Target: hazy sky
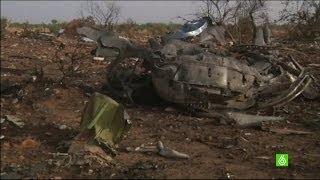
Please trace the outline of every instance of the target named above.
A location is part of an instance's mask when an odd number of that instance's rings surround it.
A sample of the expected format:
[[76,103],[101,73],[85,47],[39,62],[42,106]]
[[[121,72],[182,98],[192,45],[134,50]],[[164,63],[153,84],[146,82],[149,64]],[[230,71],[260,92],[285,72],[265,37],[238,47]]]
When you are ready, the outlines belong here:
[[[79,11],[82,5],[86,3],[85,1],[12,1],[7,0],[5,1],[1,0],[1,16],[4,16],[15,22],[24,22],[27,20],[31,23],[49,22],[53,19],[68,21],[80,16]],[[129,18],[132,19],[138,23],[153,22],[181,22],[181,20],[177,19],[177,16],[187,17],[191,14],[196,12],[202,4],[201,2],[197,1],[117,1],[117,3],[121,8],[121,17],[120,21],[124,21]],[[269,3],[271,17],[275,17],[280,9],[280,1],[274,1]]]

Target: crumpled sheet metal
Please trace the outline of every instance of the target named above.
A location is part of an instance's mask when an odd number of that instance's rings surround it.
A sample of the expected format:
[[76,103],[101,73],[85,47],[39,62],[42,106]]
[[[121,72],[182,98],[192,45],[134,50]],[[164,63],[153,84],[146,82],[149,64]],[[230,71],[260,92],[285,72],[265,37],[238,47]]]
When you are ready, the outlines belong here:
[[80,132],[73,140],[69,148],[68,153],[63,155],[63,159],[56,162],[57,165],[69,166],[74,165],[83,165],[88,164],[91,166],[96,163],[99,166],[109,166],[112,162],[112,158],[107,153],[117,154],[114,149],[114,145],[118,143],[122,138],[124,134],[128,131],[131,125],[128,115],[125,110],[123,106],[107,96],[96,92],[91,96],[89,101],[86,105],[83,112],[81,122],[80,128]]
[[200,34],[200,38],[199,42],[202,43],[206,42],[207,41],[211,42],[213,38],[214,39],[218,42],[221,44],[219,45],[224,45],[228,42],[227,41],[225,37],[225,31],[226,31],[222,26],[218,26],[216,25],[214,26],[210,26],[206,29]]
[[206,18],[201,18],[203,19],[191,21],[186,23],[176,32],[172,34],[167,35],[163,37],[163,40],[166,41],[173,39],[184,39],[184,38],[196,36],[202,33],[209,25],[209,20]]
[[166,35],[162,37],[163,42],[165,43],[171,40],[177,39],[182,40],[189,37],[194,37],[199,35],[200,37],[199,41],[200,43],[211,42],[217,42],[221,45],[226,45],[227,41],[225,37],[225,30],[224,26],[212,25],[211,20],[207,17],[205,17],[201,19],[188,22],[181,26],[182,27],[175,32],[171,34]]
[[[175,40],[169,42],[160,50],[164,63],[153,69],[152,78],[153,84],[160,97],[167,101],[203,109],[231,109],[244,110],[253,107],[263,108],[273,106],[281,106],[289,102],[302,93],[309,98],[315,98],[317,89],[315,78],[307,72],[303,73],[303,67],[293,60],[292,65],[285,63],[275,54],[270,55],[251,52],[249,57],[245,59],[238,59],[232,56],[222,56],[217,54],[200,51],[193,51],[193,54],[179,53],[178,49],[189,48],[187,44],[180,44]],[[260,98],[262,94],[266,99]],[[212,94],[214,98],[209,98]]]
[[289,88],[283,93],[279,96],[277,96],[274,98],[272,98],[265,102],[259,104],[259,107],[279,106],[281,106],[287,103],[295,98],[303,92],[312,82],[312,80],[308,74],[304,74],[304,72],[301,72],[301,73],[297,80],[293,82]]
[[[291,65],[287,63],[276,53],[270,53],[269,50],[274,50],[274,47],[257,46],[253,45],[250,46],[246,45],[244,50],[235,47],[230,49],[225,49],[226,53],[220,53],[209,48],[199,45],[176,39],[172,39],[161,47],[156,42],[151,41],[152,52],[149,54],[145,53],[145,59],[150,65],[151,79],[156,92],[161,98],[170,102],[179,104],[195,110],[204,110],[202,111],[222,109],[245,110],[253,107],[262,108],[273,106],[280,106],[290,101],[302,93],[311,98],[317,97],[317,87],[315,78],[310,73],[302,73],[303,67],[293,61]],[[223,35],[225,34],[215,31],[217,35]],[[189,28],[190,31],[198,28]],[[205,18],[201,21],[208,21]],[[193,26],[196,27],[206,27],[204,26]],[[211,28],[207,28],[207,33]],[[180,32],[190,32],[184,31],[180,30]],[[240,58],[239,53],[243,55]]]
[[80,129],[83,134],[87,134],[87,136],[91,136],[89,141],[93,142],[96,141],[100,144],[102,143],[107,147],[112,149],[114,145],[120,141],[125,133],[128,131],[131,125],[131,122],[128,115],[125,110],[123,106],[107,96],[96,92],[92,95],[83,112]]
[[95,56],[110,57],[116,57],[120,54],[118,48],[123,46],[123,45],[127,43],[127,41],[123,39],[120,38],[119,34],[112,32],[101,31],[88,27],[80,27],[82,28],[77,28],[77,33],[80,35],[84,36],[89,39],[97,43],[97,47],[94,51]]

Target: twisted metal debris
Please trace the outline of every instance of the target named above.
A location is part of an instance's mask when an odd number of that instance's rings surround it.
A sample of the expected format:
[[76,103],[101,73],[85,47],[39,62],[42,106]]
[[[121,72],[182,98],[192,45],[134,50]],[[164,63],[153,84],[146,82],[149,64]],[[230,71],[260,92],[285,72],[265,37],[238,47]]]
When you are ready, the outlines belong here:
[[[160,97],[165,100],[185,107],[196,112],[214,113],[222,112],[221,117],[229,117],[227,112],[238,111],[243,111],[254,108],[257,109],[261,108],[281,106],[291,101],[301,94],[307,98],[312,99],[319,97],[319,82],[310,72],[291,57],[289,58],[281,54],[278,47],[247,45],[243,45],[227,47],[225,41],[224,32],[222,27],[209,25],[208,19],[202,19],[198,22],[193,22],[183,26],[185,31],[180,30],[176,33],[171,34],[164,37],[165,41],[163,46],[159,44],[153,39],[148,40],[151,48],[143,48],[126,40],[121,39],[118,35],[113,34],[112,37],[105,35],[105,33],[85,27],[78,29],[79,33],[99,42],[98,49],[106,56],[105,52],[110,51],[115,51],[122,55],[117,56],[117,60],[113,61],[108,71],[110,77],[113,77],[116,66],[126,57],[136,57],[143,58],[147,65],[146,68],[151,71],[150,75],[153,86]],[[202,40],[197,43],[190,43],[185,38],[200,35]],[[187,26],[194,26],[189,32],[185,30]],[[112,87],[111,79],[108,76],[109,83]]]

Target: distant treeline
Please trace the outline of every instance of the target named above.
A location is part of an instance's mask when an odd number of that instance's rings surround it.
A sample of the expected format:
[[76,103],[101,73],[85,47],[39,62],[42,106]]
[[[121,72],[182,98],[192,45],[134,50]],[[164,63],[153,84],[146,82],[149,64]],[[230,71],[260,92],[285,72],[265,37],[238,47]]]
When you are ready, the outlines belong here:
[[[152,33],[153,34],[170,32],[175,31],[179,26],[180,28],[181,24],[173,23],[150,23],[140,24],[126,22],[124,23],[115,24],[114,26],[114,30],[120,32],[129,31],[147,31]],[[22,23],[16,22],[12,22],[8,21],[8,19],[4,17],[1,17],[1,26],[3,26],[3,24],[9,23],[11,27],[15,27],[24,29],[25,28],[29,28],[33,29],[40,28],[47,28],[53,33],[58,33],[59,29],[63,29],[67,26],[68,22],[64,21],[58,21],[54,19],[49,23],[41,23],[33,24],[35,23],[30,23],[27,21]],[[100,27],[103,28],[103,26]],[[98,26],[100,25],[95,25]]]

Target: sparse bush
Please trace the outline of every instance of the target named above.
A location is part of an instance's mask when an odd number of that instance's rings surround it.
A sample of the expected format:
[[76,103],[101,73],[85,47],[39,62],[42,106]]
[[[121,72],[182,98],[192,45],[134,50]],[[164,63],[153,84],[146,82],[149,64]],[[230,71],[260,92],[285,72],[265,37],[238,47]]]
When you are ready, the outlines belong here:
[[116,31],[121,34],[123,34],[129,38],[132,38],[136,36],[134,35],[140,35],[153,36],[162,35],[166,33],[175,31],[182,25],[178,24],[170,23],[169,24],[161,23],[151,23],[141,24],[137,24],[133,21],[131,20],[129,20],[125,23],[119,24],[115,27],[115,31]]
[[115,24],[117,24],[118,21],[120,16],[121,10],[120,6],[115,3],[116,2],[107,2],[91,1],[87,1],[82,7],[80,14],[81,12],[82,18],[84,13],[85,13],[89,14],[96,23],[97,24],[103,26],[108,29],[111,30],[113,29]]
[[47,25],[47,27],[50,31],[51,32],[55,34],[56,34],[60,31],[59,30],[65,27],[67,23],[65,22],[58,22],[57,20],[53,19],[50,24]]
[[29,23],[29,21],[24,21],[26,22],[22,23],[23,32],[27,32],[30,31],[31,27]]
[[279,12],[280,16],[280,17],[279,21],[286,22],[290,27],[288,30],[288,38],[296,39],[297,38],[308,38],[312,39],[317,37],[320,33],[319,27],[320,25],[320,1],[316,0],[302,1],[290,1],[286,0],[281,2],[284,6],[284,8]]
[[0,30],[1,35],[1,39],[3,39],[5,35],[5,29],[8,23],[8,19],[4,17],[1,17],[1,32]]
[[[130,19],[128,19],[125,23],[119,24],[115,26],[114,27],[114,31],[124,35],[129,38],[132,38],[143,35],[149,36],[153,36],[164,35],[165,33],[172,32],[176,31],[181,25],[182,24],[172,23],[153,23],[137,24],[134,20]],[[43,23],[35,24],[31,24],[27,21],[23,23],[16,23],[18,22],[11,23],[11,26],[23,29],[25,35],[27,36],[27,34],[33,31],[41,32],[43,29],[47,28],[53,33],[57,34],[60,29],[66,28],[68,23],[66,22],[61,22],[57,20],[53,19],[51,22],[47,24]],[[98,29],[105,29],[104,25],[94,24],[94,22],[90,16],[86,17],[88,18],[84,19],[83,20],[82,25],[88,25],[93,26]]]
[[168,23],[170,24],[160,23],[147,23],[139,26],[140,29],[145,29],[153,35],[159,35],[163,34],[177,30],[180,25],[181,24]]
[[72,52],[65,50],[65,46],[62,42],[56,50],[54,55],[52,61],[55,62],[59,70],[62,74],[62,78],[58,81],[59,84],[64,85],[66,84],[66,79],[74,77],[75,74],[80,71],[81,65],[82,67],[83,59],[87,58],[91,55],[81,52],[81,49],[83,49],[85,45],[78,39],[77,43],[74,48]]
[[58,21],[56,19],[52,19],[51,22],[52,24],[56,24]]
[[127,20],[125,24],[129,25],[130,26],[134,26],[138,24],[132,19],[131,18],[127,19]]
[[252,34],[253,32],[251,20],[249,17],[244,16],[242,17],[238,17],[237,19],[237,23],[232,24],[228,24],[226,27],[229,29],[232,36],[236,38],[235,40],[239,43],[248,43],[252,38]]

